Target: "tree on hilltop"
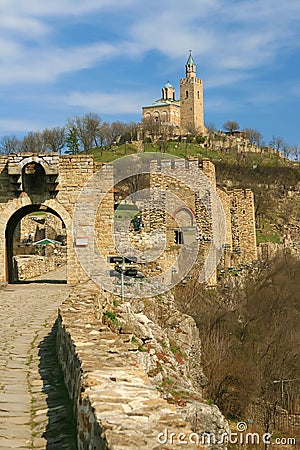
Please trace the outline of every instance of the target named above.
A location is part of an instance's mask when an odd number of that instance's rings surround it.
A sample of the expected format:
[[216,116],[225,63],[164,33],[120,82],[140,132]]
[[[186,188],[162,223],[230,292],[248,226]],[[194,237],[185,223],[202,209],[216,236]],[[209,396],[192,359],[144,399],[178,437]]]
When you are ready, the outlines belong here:
[[24,136],[20,143],[20,147],[21,151],[28,152],[32,152],[37,153],[44,152],[45,148],[44,142],[43,140],[42,133],[38,131],[37,132],[31,131],[26,135]]
[[237,121],[230,120],[232,121],[228,121],[223,124],[223,128],[231,133],[240,129],[240,127]]
[[254,129],[249,128],[245,128],[243,131],[246,139],[248,139],[250,143],[258,146],[259,147],[261,146],[262,136],[260,132]]
[[101,123],[100,115],[93,113],[88,113],[83,116],[75,116],[75,118],[69,118],[68,121],[67,127],[69,130],[69,138],[73,134],[74,136],[74,130],[76,130],[76,134],[78,141],[78,145],[81,144],[85,153],[89,153],[93,147],[98,146],[98,134]]
[[285,143],[284,144],[284,139],[281,137],[272,136],[272,138],[270,142],[269,141],[269,146],[274,149],[278,151],[279,151],[284,147]]

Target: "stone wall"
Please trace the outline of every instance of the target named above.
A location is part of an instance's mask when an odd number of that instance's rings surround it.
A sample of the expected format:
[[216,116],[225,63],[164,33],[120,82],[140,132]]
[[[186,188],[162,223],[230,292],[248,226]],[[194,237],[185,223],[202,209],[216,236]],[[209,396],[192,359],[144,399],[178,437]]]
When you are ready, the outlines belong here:
[[[191,225],[197,225],[199,234],[210,242],[212,237],[213,224],[207,210],[216,211],[216,206],[212,200],[211,194],[204,186],[203,180],[199,179],[198,171],[199,167],[210,181],[212,188],[216,189],[224,210],[226,231],[225,250],[221,265],[224,269],[230,266],[237,266],[242,263],[250,263],[257,258],[255,221],[253,192],[249,189],[237,189],[227,192],[223,191],[216,187],[216,181],[215,166],[207,159],[200,161],[191,159],[185,162],[162,160],[160,165],[156,162],[151,163],[150,186],[154,188],[172,193],[177,196],[184,202],[186,209],[195,220]],[[154,197],[150,220],[145,216],[146,230],[149,222],[149,230],[159,228],[166,231],[167,241],[167,247],[174,245],[174,229],[178,228],[176,221],[176,212],[172,214],[172,205],[168,204],[164,197],[158,198]],[[210,248],[200,240],[198,262],[201,266]],[[192,179],[197,189],[192,190],[187,186]],[[215,281],[215,274],[210,281],[213,285]],[[163,213],[167,206],[170,214]],[[199,192],[203,191],[203,186],[205,193],[200,196]]]
[[[106,326],[102,324],[101,318],[97,314],[95,301],[101,301],[93,289],[87,287],[79,292],[74,291],[60,309],[59,318],[57,344],[58,352],[69,394],[74,403],[74,413],[77,418],[78,430],[78,450],[94,449],[98,450],[103,449],[126,450],[159,448],[157,437],[159,432],[167,428],[172,432],[192,433],[190,425],[184,421],[174,405],[170,405],[161,398],[156,388],[152,385],[140,366],[131,355],[131,351],[137,351],[137,345],[129,341],[125,343]],[[165,445],[165,449],[178,447]],[[194,448],[189,445],[184,448]]]
[[[66,231],[66,244],[68,249],[67,256],[68,260],[67,279],[69,283],[85,282],[87,278],[78,261],[72,233],[72,221],[77,200],[82,188],[94,173],[102,166],[94,163],[92,155],[68,155],[24,153],[20,154],[11,154],[7,156],[0,156],[0,282],[8,281],[7,274],[12,272],[12,234],[19,221],[28,214],[38,210],[55,214],[63,221],[63,227]],[[113,196],[112,191],[106,198],[101,208],[99,223],[101,230],[101,246],[106,247],[111,236],[113,209]],[[39,183],[35,183],[36,190],[26,189],[26,167],[38,166],[43,179],[40,190],[38,190]],[[82,215],[83,223],[90,224],[90,218],[83,210]],[[96,188],[101,191],[101,182]],[[54,225],[55,230],[56,224],[50,224],[49,229]]]
[[64,228],[61,219],[56,216],[52,214],[40,214],[36,215],[29,215],[24,217],[20,222],[18,227],[19,231],[18,236],[16,236],[18,241],[22,242],[31,235],[31,241],[37,241],[46,238],[50,239],[55,240],[59,237],[60,240],[64,240],[66,232]]
[[40,275],[54,270],[63,263],[62,261],[57,259],[54,255],[50,257],[49,256],[29,255],[19,255],[14,257],[14,267],[16,280],[24,280],[34,278]]
[[289,254],[299,259],[300,255],[299,244],[297,245],[292,242],[288,242],[278,243],[274,243],[270,242],[260,243],[258,246],[258,259],[264,261],[273,259],[277,256],[282,257],[287,254]]
[[248,152],[262,154],[273,154],[283,159],[283,155],[280,151],[268,146],[261,147],[252,143],[247,139],[243,135],[243,131],[241,131],[239,135],[230,135],[223,132],[217,132],[212,134],[208,139],[207,146],[214,150],[219,150],[223,151],[228,152],[234,151],[238,153],[246,153]]
[[[201,401],[201,394],[194,391],[194,400],[189,402],[181,400],[181,405],[171,404],[161,397],[159,380],[152,369],[156,367],[159,353],[158,344],[159,339],[163,342],[161,348],[169,344],[167,334],[163,333],[160,327],[144,314],[134,312],[140,302],[131,308],[126,302],[113,314],[113,299],[90,283],[77,286],[60,308],[58,323],[57,349],[67,388],[74,405],[74,414],[77,418],[78,450],[99,449],[123,450],[146,449],[169,449],[182,448],[182,445],[175,445],[179,436],[185,434],[187,440],[194,430],[200,437],[202,432],[209,430],[217,435],[228,429],[226,422],[216,406],[211,406]],[[193,382],[186,377],[189,372],[191,377],[194,369],[199,375],[193,359],[194,352],[199,350],[196,337],[196,328],[191,322],[193,318],[183,315],[178,323],[179,316],[173,316],[170,325],[170,337],[182,336],[178,343],[191,358],[180,365],[186,367],[185,372],[177,374],[186,390],[192,389]],[[168,353],[171,362],[165,361],[166,370],[175,373],[176,358],[170,349],[164,348],[165,358]],[[221,446],[200,446],[196,448],[225,449]],[[184,447],[188,449],[194,449],[196,445],[187,443]],[[170,441],[170,433],[174,433],[172,443]],[[145,374],[150,371],[151,379]],[[202,420],[195,420],[195,415]],[[167,429],[168,439],[165,439]],[[181,325],[185,329],[180,331]]]

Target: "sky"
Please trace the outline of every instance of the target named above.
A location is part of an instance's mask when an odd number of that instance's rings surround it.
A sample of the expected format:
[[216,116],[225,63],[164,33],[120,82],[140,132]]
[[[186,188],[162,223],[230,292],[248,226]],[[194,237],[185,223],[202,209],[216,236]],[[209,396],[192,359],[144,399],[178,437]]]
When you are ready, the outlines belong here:
[[105,121],[141,121],[141,106],[150,104],[161,97],[161,88],[169,80],[174,86],[179,97],[179,79],[185,77],[185,65],[191,48],[197,67],[197,76],[203,80],[204,89],[205,121],[220,129],[227,120],[236,120],[242,128],[253,128],[259,130],[267,144],[274,136],[283,138],[288,145],[300,144],[299,108],[300,88],[300,0],[171,0],[49,0],[0,0],[0,137],[13,135],[22,136],[28,132],[64,125],[69,118],[91,112],[96,113]]

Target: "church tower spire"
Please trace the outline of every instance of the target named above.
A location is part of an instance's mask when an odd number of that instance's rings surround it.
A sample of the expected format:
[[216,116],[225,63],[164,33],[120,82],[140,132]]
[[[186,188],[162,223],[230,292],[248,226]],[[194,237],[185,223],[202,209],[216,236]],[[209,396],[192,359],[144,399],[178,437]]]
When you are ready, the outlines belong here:
[[180,112],[181,134],[200,134],[205,133],[204,118],[203,89],[202,80],[196,77],[196,64],[193,58],[191,49],[185,66],[186,72],[186,77],[181,79],[180,80]]
[[192,50],[189,50],[189,56],[187,62],[185,66],[186,68],[186,78],[196,78],[196,65],[192,56]]

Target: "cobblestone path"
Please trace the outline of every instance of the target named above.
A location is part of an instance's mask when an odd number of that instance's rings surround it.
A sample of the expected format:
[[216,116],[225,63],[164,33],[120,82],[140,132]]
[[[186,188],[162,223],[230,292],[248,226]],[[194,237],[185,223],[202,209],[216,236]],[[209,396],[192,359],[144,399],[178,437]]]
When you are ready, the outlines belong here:
[[75,438],[75,429],[72,417],[71,408],[63,382],[62,376],[55,352],[55,341],[57,309],[69,292],[71,287],[61,282],[65,276],[63,268],[56,272],[47,274],[27,284],[9,285],[0,289],[0,450],[5,450],[21,448],[31,448],[53,450],[66,449],[70,450],[76,449]]

